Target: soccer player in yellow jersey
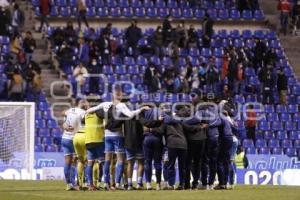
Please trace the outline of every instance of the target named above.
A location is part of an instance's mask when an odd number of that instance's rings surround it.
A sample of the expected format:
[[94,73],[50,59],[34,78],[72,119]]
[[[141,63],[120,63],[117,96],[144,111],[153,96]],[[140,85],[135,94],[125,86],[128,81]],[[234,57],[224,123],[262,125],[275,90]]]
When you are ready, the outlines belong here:
[[85,143],[87,151],[87,158],[88,162],[87,167],[87,177],[89,190],[93,191],[96,190],[96,186],[93,180],[93,167],[94,169],[98,168],[98,164],[96,165],[95,166],[96,161],[100,160],[104,160],[104,134],[103,119],[104,115],[103,113],[103,109],[100,109],[93,113],[89,113],[85,115]]

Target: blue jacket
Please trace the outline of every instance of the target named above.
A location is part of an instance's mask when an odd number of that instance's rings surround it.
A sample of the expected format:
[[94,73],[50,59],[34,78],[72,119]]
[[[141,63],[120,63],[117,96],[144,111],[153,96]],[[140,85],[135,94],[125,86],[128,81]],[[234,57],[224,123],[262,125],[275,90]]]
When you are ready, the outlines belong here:
[[223,119],[222,117],[222,131],[220,133],[220,137],[223,138],[228,138],[233,137],[233,128],[234,128],[232,124],[230,122],[228,118],[224,117]]

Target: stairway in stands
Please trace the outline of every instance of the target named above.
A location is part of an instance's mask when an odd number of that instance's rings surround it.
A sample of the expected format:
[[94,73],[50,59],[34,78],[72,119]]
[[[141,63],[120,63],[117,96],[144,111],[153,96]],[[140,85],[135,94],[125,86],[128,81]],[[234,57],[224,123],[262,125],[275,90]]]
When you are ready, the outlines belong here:
[[[293,68],[295,73],[299,80],[300,74],[300,36],[295,36],[291,35],[285,36],[281,34],[278,34],[280,39],[281,45],[282,45],[289,60],[290,64]],[[279,33],[280,23],[279,18],[279,14],[277,10],[277,6],[278,0],[260,0],[260,4],[265,13],[266,17],[269,21],[269,28],[270,28],[277,31],[277,33]]]

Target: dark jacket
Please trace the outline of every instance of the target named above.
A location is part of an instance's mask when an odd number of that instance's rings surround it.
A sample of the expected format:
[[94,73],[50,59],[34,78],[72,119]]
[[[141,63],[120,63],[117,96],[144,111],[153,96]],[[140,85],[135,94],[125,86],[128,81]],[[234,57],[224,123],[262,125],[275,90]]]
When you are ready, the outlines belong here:
[[25,38],[23,44],[23,46],[25,53],[33,53],[33,52],[36,47],[36,42],[33,38],[29,39],[30,38]]
[[210,18],[208,18],[204,20],[203,23],[203,36],[207,35],[207,36],[211,38],[211,37],[213,34],[213,29],[214,21]]
[[283,74],[278,74],[277,83],[277,87],[278,91],[287,90],[288,88],[288,84],[287,77]]
[[133,119],[124,121],[124,134],[125,138],[124,145],[126,149],[135,150],[137,150],[142,149],[143,141],[143,126],[140,122],[140,121],[133,118]]
[[142,33],[141,29],[135,26],[130,26],[126,31],[125,36],[126,41],[127,39],[127,45],[132,47],[136,47],[136,46],[138,42],[140,38],[141,40],[142,34]]

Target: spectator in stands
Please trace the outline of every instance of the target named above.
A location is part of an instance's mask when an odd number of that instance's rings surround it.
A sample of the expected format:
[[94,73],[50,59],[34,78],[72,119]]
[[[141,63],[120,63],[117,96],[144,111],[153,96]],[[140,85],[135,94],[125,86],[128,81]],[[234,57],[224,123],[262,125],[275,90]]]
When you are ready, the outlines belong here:
[[20,28],[22,28],[24,24],[24,20],[25,21],[23,10],[22,12],[19,8],[19,5],[18,4],[14,4],[14,6],[12,14],[12,20],[11,24],[13,29],[13,33],[14,35],[17,34],[21,33],[19,32]]
[[20,42],[20,37],[18,34],[14,36],[11,41],[10,48],[11,54],[10,54],[12,57],[15,63],[16,62],[17,62],[22,51],[21,40]]
[[198,73],[199,79],[199,83],[201,88],[203,88],[203,86],[207,84],[207,64],[203,62],[200,66],[199,69],[199,75]]
[[197,67],[193,67],[193,69],[191,81],[191,88],[192,92],[194,90],[199,90],[200,84],[199,71]]
[[217,90],[217,86],[219,79],[218,70],[215,64],[214,58],[212,56],[210,59],[210,62],[208,66],[206,78],[207,84],[209,91],[216,94],[218,92]]
[[257,115],[254,109],[254,107],[253,105],[249,105],[249,107],[246,111],[246,115],[247,117],[245,123],[246,132],[247,136],[248,139],[252,139],[255,144],[256,138],[256,134],[255,132],[257,124]]
[[132,48],[133,54],[135,56],[137,56],[137,51],[136,53],[138,41],[142,38],[142,32],[141,28],[137,27],[137,22],[138,21],[134,20],[131,22],[131,26],[128,27],[125,33],[125,38],[127,42],[127,47],[126,49]]
[[198,46],[198,34],[194,27],[195,26],[191,24],[189,29],[188,32],[187,48],[197,48]]
[[161,89],[160,76],[160,75],[154,64],[155,63],[150,62],[148,65],[148,66],[145,71],[144,78],[144,84],[147,86],[149,93],[153,93]]
[[60,67],[64,67],[63,64],[64,63],[70,63],[72,60],[73,54],[73,50],[70,45],[69,45],[64,41],[62,45],[60,47],[57,53],[58,59],[58,60],[60,63]]
[[224,82],[225,80],[225,78],[227,78],[229,71],[229,54],[226,52],[225,51],[223,58],[223,63],[221,69],[221,81]]
[[208,13],[205,13],[204,19],[202,24],[202,28],[203,36],[202,35],[203,47],[205,48],[209,48],[210,46],[211,38],[213,34],[213,28],[214,22],[210,17]]
[[95,75],[99,75],[101,73],[101,69],[98,64],[97,61],[98,60],[94,57],[89,65],[87,69],[89,74],[92,75],[94,75],[89,78],[89,83],[90,93],[93,94],[99,94],[99,78],[97,77],[95,77]]
[[221,96],[223,100],[227,100],[227,101],[231,99],[232,95],[229,89],[228,85],[224,85],[223,88]]
[[26,36],[23,42],[23,48],[26,55],[26,57],[27,65],[32,59],[32,54],[33,54],[36,47],[36,42],[34,38],[32,37],[32,33],[29,31],[27,31],[26,34]]
[[7,35],[8,35],[8,27],[10,22],[9,19],[10,17],[8,12],[9,12],[4,6],[0,6],[0,20],[1,18],[0,23],[0,35],[4,36]]
[[168,68],[170,69],[166,69],[163,75],[164,85],[164,89],[165,87],[166,92],[170,93],[174,93],[174,84],[175,76],[175,72],[174,68]]
[[264,59],[264,63],[267,64],[269,64],[273,66],[274,67],[276,67],[276,63],[278,60],[277,54],[276,53],[276,49],[274,48],[269,48],[266,52]]
[[85,23],[86,27],[90,27],[89,26],[86,16],[87,10],[86,4],[86,0],[78,0],[77,7],[79,13],[78,14],[77,20],[80,31],[81,29],[81,22],[83,21]]
[[250,10],[251,6],[250,0],[237,0],[237,7],[241,14],[244,10]]
[[94,40],[90,40],[89,43],[89,55],[90,59],[97,58],[98,56],[97,48],[95,43]]
[[109,36],[109,32],[108,31],[102,32],[97,42],[98,47],[100,55],[102,59],[102,63],[105,64],[110,64],[111,47],[110,42]]
[[271,70],[272,69],[267,69],[267,70],[263,72],[261,80],[263,88],[263,103],[266,104],[273,104],[274,102],[274,97],[273,90],[275,86],[274,76]]
[[169,45],[169,52],[168,52],[170,57],[172,61],[174,66],[177,67],[178,67],[179,63],[179,50],[178,46],[176,42],[172,41]]
[[277,8],[279,12],[280,10],[280,18],[281,30],[284,34],[285,36],[287,33],[288,29],[288,25],[289,15],[292,9],[291,6],[290,2],[287,0],[279,0]]
[[9,99],[12,101],[24,101],[25,83],[23,79],[21,74],[20,74],[19,70],[15,70],[11,80],[9,80],[8,85]]
[[81,61],[80,64],[76,66],[76,67],[73,72],[73,75],[76,80],[79,84],[81,86],[83,86],[85,81],[85,76],[89,74],[88,73],[87,69],[83,64]]
[[282,69],[280,69],[279,71],[278,69],[277,80],[277,89],[278,91],[280,104],[285,105],[287,105],[287,95],[288,83],[287,78],[284,73]]
[[243,65],[244,64],[240,63],[237,66],[236,75],[234,83],[234,90],[235,94],[242,94],[244,90],[244,81],[245,77]]
[[77,40],[77,34],[73,26],[73,25],[72,21],[68,21],[67,23],[67,27],[64,30],[64,36],[66,37],[64,37],[67,43],[72,46],[76,45],[77,43],[76,38]]
[[101,35],[103,35],[107,34],[109,38],[112,34],[112,24],[110,23],[108,23],[105,28],[104,27],[101,33]]
[[89,45],[85,39],[84,38],[80,38],[79,41],[79,58],[80,62],[84,63],[84,65],[88,65],[88,64],[90,60],[89,54],[90,48],[89,50]]
[[170,15],[168,15],[163,22],[162,30],[163,36],[164,45],[166,46],[170,43],[171,39],[172,26],[171,23],[172,19]]
[[178,25],[176,29],[177,41],[177,43],[180,48],[184,48],[186,47],[187,35],[187,30],[186,30],[184,21],[181,21]]
[[164,43],[163,39],[162,28],[161,26],[158,26],[156,30],[153,34],[152,41],[153,39],[153,47],[155,51],[156,56],[160,57],[161,59],[163,56],[163,41]]
[[41,16],[40,18],[41,22],[40,27],[38,31],[41,32],[43,28],[43,27],[45,23],[47,27],[49,26],[48,17],[50,15],[51,9],[51,0],[40,0],[40,10]]
[[39,101],[39,97],[42,90],[42,82],[41,73],[39,73],[35,71],[33,71],[34,75],[32,85],[32,89],[31,87],[30,92],[33,94],[35,102]]
[[174,82],[174,89],[175,93],[188,93],[190,91],[189,88],[189,84],[187,80],[186,78],[185,80],[185,74],[183,73],[178,75],[177,75]]
[[265,42],[264,42],[258,38],[256,38],[256,43],[254,49],[254,56],[253,65],[256,72],[258,72],[258,69],[263,67],[264,65],[265,67],[264,59],[267,49]]

